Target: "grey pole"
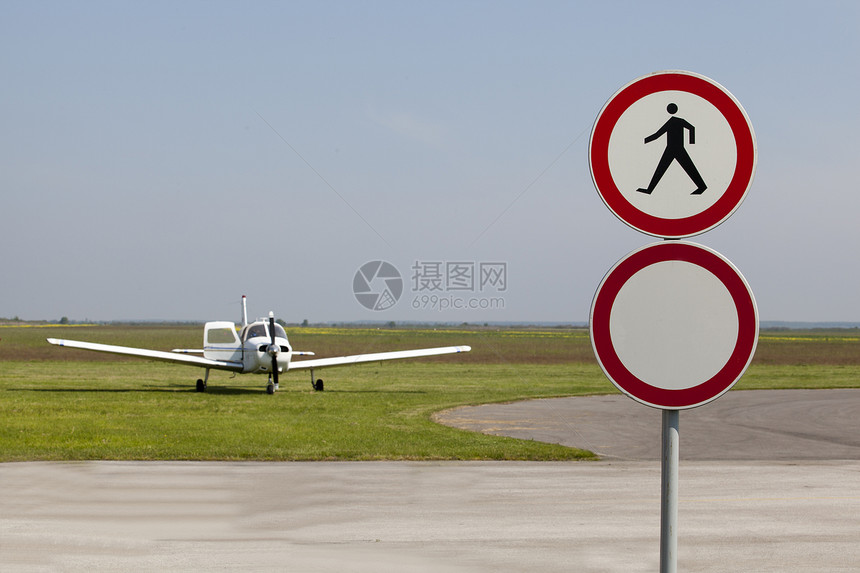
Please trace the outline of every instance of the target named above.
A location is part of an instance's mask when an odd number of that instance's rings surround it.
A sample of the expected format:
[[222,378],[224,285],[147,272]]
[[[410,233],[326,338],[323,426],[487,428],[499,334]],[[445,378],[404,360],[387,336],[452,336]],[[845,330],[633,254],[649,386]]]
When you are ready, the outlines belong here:
[[661,524],[660,547],[660,573],[677,573],[677,534],[678,512],[678,479],[679,457],[679,410],[673,410],[663,409],[662,414],[662,451],[661,484]]

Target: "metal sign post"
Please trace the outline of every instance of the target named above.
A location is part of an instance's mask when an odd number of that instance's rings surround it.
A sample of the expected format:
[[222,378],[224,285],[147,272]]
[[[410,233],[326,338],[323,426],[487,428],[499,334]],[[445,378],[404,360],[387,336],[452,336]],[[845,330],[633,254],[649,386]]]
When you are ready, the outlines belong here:
[[676,573],[677,567],[678,481],[679,467],[679,419],[680,411],[663,409],[662,414],[662,454],[661,477],[661,523],[660,546],[660,573]]

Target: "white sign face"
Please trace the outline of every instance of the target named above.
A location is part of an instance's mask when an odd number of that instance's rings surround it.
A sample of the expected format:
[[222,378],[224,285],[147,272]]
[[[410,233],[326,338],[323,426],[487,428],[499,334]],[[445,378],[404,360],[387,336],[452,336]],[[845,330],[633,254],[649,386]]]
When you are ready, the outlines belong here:
[[596,120],[592,133],[589,155],[594,183],[604,202],[624,222],[640,231],[660,237],[677,238],[691,236],[713,228],[731,215],[746,195],[753,176],[756,159],[755,140],[751,125],[742,107],[725,89],[707,78],[686,72],[664,72],[639,79],[624,87],[610,99]]
[[613,336],[613,344],[620,360],[634,376],[657,388],[680,390],[699,385],[716,375],[731,357],[737,339],[738,317],[731,294],[719,278],[700,266],[683,261],[663,261],[648,266],[631,276],[617,294],[610,318],[610,331]]
[[758,317],[753,295],[744,278],[729,261],[714,251],[692,243],[672,241],[647,246],[632,253],[617,263],[604,279],[597,291],[592,307],[590,326],[592,342],[599,363],[608,377],[623,393],[647,405],[665,409],[684,409],[704,404],[723,394],[742,376],[752,358],[758,338]]
[[[636,208],[644,213],[658,218],[677,219],[690,217],[710,208],[725,194],[735,170],[737,151],[731,128],[718,109],[702,98],[686,92],[666,91],[649,95],[632,104],[620,117],[610,137],[609,152],[609,166],[621,195]],[[677,121],[678,129],[683,131],[675,134],[682,143],[674,150],[668,142],[672,127],[665,127],[670,120]],[[644,144],[644,138],[664,130],[657,139]],[[674,115],[667,112],[666,108],[673,104],[678,108]],[[697,179],[702,182],[703,192],[694,194],[698,189]],[[662,162],[666,162],[664,172],[656,173]],[[679,122],[688,122],[689,127]]]

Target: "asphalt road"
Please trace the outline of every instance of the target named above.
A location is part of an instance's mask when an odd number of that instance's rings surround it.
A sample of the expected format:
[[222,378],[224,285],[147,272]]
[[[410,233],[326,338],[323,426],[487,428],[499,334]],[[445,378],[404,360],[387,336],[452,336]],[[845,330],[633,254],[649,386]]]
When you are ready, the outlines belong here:
[[[660,463],[654,460],[551,463],[462,462],[428,463],[179,463],[109,462],[0,464],[0,571],[196,571],[223,570],[313,572],[622,572],[657,571],[659,560]],[[858,571],[860,556],[860,463],[856,456],[856,415],[852,425],[831,427],[840,437],[828,441],[854,447],[855,457],[759,461],[737,460],[710,461],[682,460],[680,470],[679,571]],[[794,418],[794,432],[819,453],[819,429],[804,428],[806,421]],[[692,456],[692,412],[681,413],[681,450]],[[833,410],[857,411],[857,392],[831,402]],[[811,397],[792,394],[806,406],[786,406],[785,413],[806,410]],[[815,394],[820,414],[829,415],[826,396]],[[517,414],[527,431],[536,431],[540,423]],[[738,456],[748,441],[739,440],[732,449]],[[762,432],[781,442],[783,432]],[[574,420],[575,434],[586,426]]]
[[[762,461],[823,460],[860,460],[860,389],[731,391],[714,401],[698,408],[681,411],[679,419],[680,454],[681,460],[739,460]],[[589,450],[608,460],[659,460],[661,448],[661,411],[645,406],[619,394],[615,395],[541,400],[453,409],[437,415],[436,420],[443,424],[485,433],[561,444]]]

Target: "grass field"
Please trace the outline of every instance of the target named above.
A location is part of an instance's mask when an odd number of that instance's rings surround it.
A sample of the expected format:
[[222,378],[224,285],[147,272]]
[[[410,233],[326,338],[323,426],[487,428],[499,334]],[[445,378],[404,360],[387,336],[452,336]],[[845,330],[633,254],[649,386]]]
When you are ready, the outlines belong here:
[[[0,327],[0,461],[112,459],[253,460],[504,459],[526,460],[587,459],[590,453],[561,446],[482,435],[440,426],[430,421],[431,413],[454,406],[535,398],[617,392],[595,363],[585,329],[348,329],[299,327],[288,332],[296,349],[316,351],[318,357],[457,344],[470,344],[472,353],[317,371],[326,379],[326,392],[313,392],[307,371],[290,373],[281,377],[281,390],[272,397],[264,393],[265,377],[212,372],[208,392],[198,395],[192,388],[202,369],[53,347],[43,341],[48,336],[160,349],[200,347],[201,327],[155,326],[20,327]],[[734,390],[758,388],[820,388],[860,386],[860,333],[856,330],[763,332],[753,364]]]

